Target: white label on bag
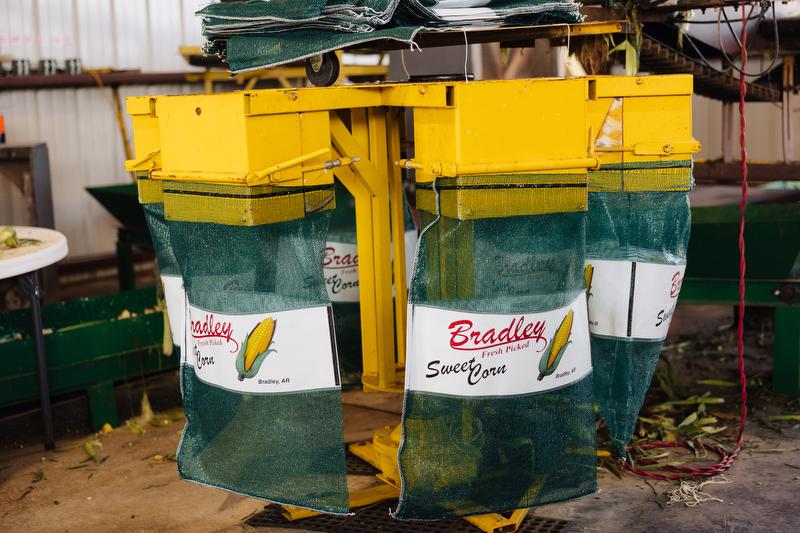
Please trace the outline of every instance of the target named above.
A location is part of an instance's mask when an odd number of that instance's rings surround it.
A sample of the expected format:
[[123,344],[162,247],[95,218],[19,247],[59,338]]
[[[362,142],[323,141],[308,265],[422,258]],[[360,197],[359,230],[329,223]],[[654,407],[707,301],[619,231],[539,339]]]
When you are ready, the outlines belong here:
[[333,302],[359,302],[358,252],[356,244],[328,241],[326,245],[323,261],[324,278],[329,298]]
[[[333,302],[359,302],[358,252],[356,244],[327,241],[323,262],[325,282],[329,298]],[[406,261],[406,277],[407,287],[410,282],[417,239],[417,230],[410,230],[405,232],[404,237]]]
[[638,262],[588,259],[586,263],[587,279],[591,270],[588,295],[589,323],[591,334],[637,339],[662,340],[666,338],[672,316],[675,310],[686,265],[673,265]]
[[164,289],[165,300],[173,344],[178,347],[182,346],[182,338],[184,329],[185,313],[185,292],[181,276],[167,275],[162,275],[161,278]]
[[[585,292],[571,304],[559,309],[537,313],[497,315],[465,312],[413,305],[409,306],[409,349],[406,372],[406,388],[410,390],[461,396],[501,396],[542,392],[563,387],[581,379],[592,371]],[[561,326],[569,334],[565,341],[553,343],[556,332]]]
[[[187,304],[187,363],[193,366],[196,376],[206,383],[237,392],[252,393],[282,393],[339,387],[340,382],[330,306],[322,306],[270,313],[232,315],[204,310]],[[254,329],[271,321],[273,333],[268,343],[260,353],[254,352],[254,357],[248,358],[247,349],[253,333],[252,341],[257,342],[258,333]]]

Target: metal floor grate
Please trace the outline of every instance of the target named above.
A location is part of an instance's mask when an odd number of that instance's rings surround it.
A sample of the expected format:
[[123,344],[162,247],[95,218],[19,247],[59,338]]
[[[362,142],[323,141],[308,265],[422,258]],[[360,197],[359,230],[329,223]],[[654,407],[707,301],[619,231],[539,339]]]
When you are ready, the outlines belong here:
[[[282,515],[278,505],[269,505],[262,511],[248,518],[245,523],[253,528],[277,528],[329,533],[373,533],[377,531],[385,533],[479,533],[480,530],[464,521],[436,521],[432,522],[410,521],[398,521],[389,516],[388,509],[396,507],[397,501],[388,501],[375,504],[358,510],[355,515],[345,517],[329,515],[321,515],[291,522],[287,521]],[[570,522],[562,520],[536,516],[528,516],[519,528],[518,533],[565,533],[570,530]]]
[[373,476],[379,472],[379,470],[360,458],[352,454],[348,451],[346,454],[346,468],[348,475],[362,475]]

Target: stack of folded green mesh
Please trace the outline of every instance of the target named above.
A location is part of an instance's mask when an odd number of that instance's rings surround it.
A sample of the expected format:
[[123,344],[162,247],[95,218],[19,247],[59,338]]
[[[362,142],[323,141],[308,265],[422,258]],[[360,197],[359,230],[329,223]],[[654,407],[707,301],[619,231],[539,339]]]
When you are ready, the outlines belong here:
[[232,72],[240,72],[284,64],[356,44],[377,40],[393,40],[410,43],[419,29],[438,29],[540,24],[551,22],[579,22],[582,18],[579,12],[580,5],[572,0],[308,0],[301,2],[294,0],[250,0],[211,4],[196,13],[203,18],[203,31],[208,41],[206,52],[224,54]]
[[329,30],[355,32],[369,32],[389,22],[400,0],[309,0],[301,2],[294,0],[253,0],[242,2],[234,2],[211,4],[198,13],[203,17],[204,31],[208,34],[218,36],[226,36],[282,32],[303,28],[313,28]]

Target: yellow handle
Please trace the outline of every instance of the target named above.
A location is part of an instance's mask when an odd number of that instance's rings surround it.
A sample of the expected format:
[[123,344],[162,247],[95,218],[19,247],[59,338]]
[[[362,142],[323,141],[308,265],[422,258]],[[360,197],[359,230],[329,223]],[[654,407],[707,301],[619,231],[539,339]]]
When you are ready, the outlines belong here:
[[[600,159],[594,156],[584,158],[553,160],[544,160],[524,162],[492,163],[466,164],[444,164],[440,162],[430,163],[431,174],[442,176],[457,176],[487,174],[518,173],[539,171],[573,169],[596,169],[600,167]],[[411,159],[401,159],[394,164],[405,168],[422,169],[426,168],[426,164],[418,163]]]
[[613,153],[626,152],[641,156],[650,156],[684,154],[689,154],[699,152],[702,148],[701,143],[695,140],[690,141],[681,141],[669,143],[654,142],[646,143],[641,143],[631,146],[620,146],[602,147],[598,146],[594,148],[595,151],[603,153]]
[[266,183],[275,183],[284,180],[277,180],[271,177],[274,174],[285,169],[300,165],[305,162],[322,156],[329,155],[331,151],[330,147],[326,147],[277,164],[260,171],[246,175],[246,184],[249,186],[260,185]]
[[[137,160],[127,160],[125,163],[125,167],[127,171],[131,172],[136,171],[140,171],[149,170],[153,168],[154,162],[151,161],[154,157],[160,153],[160,149],[156,149],[143,157]],[[151,160],[150,166],[142,167],[143,164]]]

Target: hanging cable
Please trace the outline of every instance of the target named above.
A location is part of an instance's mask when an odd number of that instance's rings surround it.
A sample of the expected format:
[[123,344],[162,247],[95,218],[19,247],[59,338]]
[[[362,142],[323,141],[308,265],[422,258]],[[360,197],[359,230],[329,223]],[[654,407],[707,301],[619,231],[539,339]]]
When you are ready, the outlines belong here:
[[468,66],[469,56],[469,46],[468,37],[466,29],[463,29],[465,51],[464,60],[464,81],[469,82]]
[[[779,39],[779,34],[776,15],[774,10],[776,5],[772,1],[773,13],[773,22],[776,46],[772,62],[768,68],[759,73],[748,73],[744,71],[744,64],[741,68],[736,66],[723,49],[719,29],[718,30],[718,40],[721,53],[725,57],[731,68],[747,77],[760,77],[770,72],[773,68],[780,54]],[[694,51],[700,61],[708,68],[719,74],[731,74],[728,70],[719,68],[711,64],[695,43],[693,38],[687,34],[683,35]],[[750,20],[750,14],[739,20]],[[737,37],[737,44],[741,45],[741,40]],[[755,18],[757,19],[762,16],[763,11]],[[741,26],[746,29],[746,23]],[[752,14],[753,8],[750,9]]]
[[[745,102],[747,89],[746,76],[741,76],[739,82],[739,107],[740,129],[741,169],[742,183],[739,210],[739,234],[738,238],[739,260],[738,311],[737,336],[737,367],[739,376],[741,404],[737,439],[733,451],[729,452],[719,445],[705,446],[720,456],[720,461],[707,467],[694,468],[673,465],[661,467],[657,470],[646,470],[640,467],[655,464],[656,460],[644,459],[636,460],[636,451],[658,448],[673,448],[682,447],[691,449],[689,442],[653,442],[638,446],[628,446],[629,460],[623,461],[625,469],[640,476],[661,480],[671,480],[692,477],[706,477],[720,474],[728,470],[741,452],[744,442],[745,425],[747,416],[747,384],[744,359],[744,328],[746,287],[745,282],[746,269],[745,240],[745,219],[748,191],[748,176],[746,142]],[[747,31],[746,24],[742,24],[740,59],[743,67],[747,60]],[[745,14],[746,0],[741,3],[742,19],[747,19]]]
[[[733,61],[727,54],[722,46],[719,23],[720,19],[718,12],[718,27],[717,32],[720,51],[729,66],[742,75],[749,77],[760,77],[768,73],[774,68],[780,53],[779,34],[774,0],[771,4],[773,13],[773,23],[775,43],[775,48],[772,60],[769,66],[759,73],[753,74],[745,72],[746,65],[742,64],[741,68],[735,65]],[[742,42],[736,34],[723,8],[719,10],[724,16],[729,30],[736,40],[738,45],[742,48]],[[769,7],[763,9],[757,18],[758,22],[762,21]],[[754,6],[750,8],[752,13]],[[746,25],[747,24],[743,24],[743,29]]]

